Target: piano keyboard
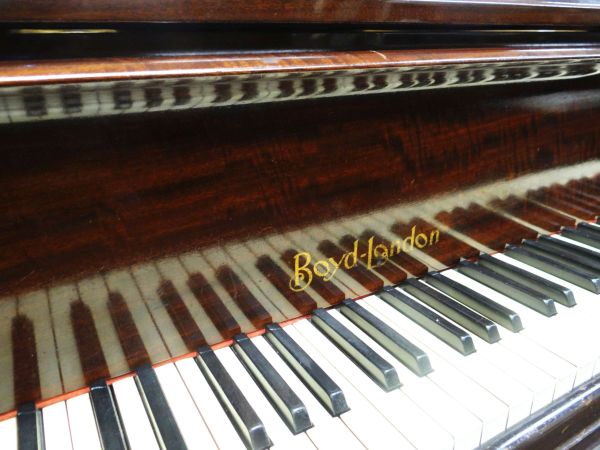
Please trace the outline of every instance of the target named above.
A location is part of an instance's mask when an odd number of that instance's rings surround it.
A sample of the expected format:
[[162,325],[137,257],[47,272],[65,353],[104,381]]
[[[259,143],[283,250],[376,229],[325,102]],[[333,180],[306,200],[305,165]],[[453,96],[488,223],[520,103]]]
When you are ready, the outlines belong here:
[[[600,225],[581,223],[577,228],[565,229],[561,234],[507,247],[506,252],[459,263],[455,268],[409,280],[355,301],[347,299],[332,309],[319,308],[310,315],[289,323],[267,325],[265,332],[248,336],[230,324],[233,343],[212,351],[185,318],[184,303],[172,286],[158,289],[170,301],[163,303],[164,324],[170,317],[184,346],[196,345],[197,354],[151,367],[149,352],[172,354],[181,350],[176,343],[165,342],[159,349],[160,337],[150,334],[163,331],[162,325],[152,329],[149,323],[159,317],[155,308],[142,321],[139,311],[130,309],[124,297],[110,296],[109,308],[119,320],[118,337],[124,358],[134,375],[108,381],[116,359],[103,361],[103,370],[87,369],[103,357],[104,333],[81,344],[74,334],[89,391],[39,408],[32,403],[23,403],[15,416],[0,423],[0,441],[5,449],[50,449],[337,448],[399,448],[473,449],[600,373],[600,330],[594,325],[600,312]],[[87,327],[98,327],[101,316],[83,294],[76,307],[62,313]],[[27,336],[28,319],[20,318],[20,334]],[[126,286],[124,279],[112,278],[120,286]],[[154,342],[152,350],[145,345]]]
[[[317,226],[220,249],[195,252],[0,301],[0,343],[0,371],[0,412],[17,405],[16,414],[8,413],[0,423],[1,448],[37,449],[322,448],[403,448],[475,448],[600,373],[600,333],[594,322],[600,311],[600,225],[579,221],[592,219],[600,208],[600,176],[534,189],[524,194],[402,221],[367,217],[344,223]],[[332,282],[316,282],[300,293],[287,288],[293,268],[289,257],[301,249],[324,258],[346,251],[357,238],[362,246],[370,236],[385,244],[415,226],[420,230],[441,229],[440,245],[398,255],[372,272],[362,266],[338,271]],[[563,227],[559,234],[536,236]],[[85,392],[60,396],[86,386]],[[225,341],[217,350],[208,345]],[[490,256],[478,253],[505,250]]]

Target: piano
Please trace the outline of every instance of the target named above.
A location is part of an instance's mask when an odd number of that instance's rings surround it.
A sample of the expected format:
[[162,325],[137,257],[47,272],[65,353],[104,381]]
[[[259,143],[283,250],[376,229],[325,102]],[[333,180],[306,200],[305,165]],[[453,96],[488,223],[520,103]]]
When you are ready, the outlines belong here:
[[0,449],[5,450],[354,449],[597,448],[600,444],[600,69],[600,6],[593,0],[533,1],[320,0],[275,2],[271,0],[57,0],[53,2],[5,0],[0,6],[0,345]]

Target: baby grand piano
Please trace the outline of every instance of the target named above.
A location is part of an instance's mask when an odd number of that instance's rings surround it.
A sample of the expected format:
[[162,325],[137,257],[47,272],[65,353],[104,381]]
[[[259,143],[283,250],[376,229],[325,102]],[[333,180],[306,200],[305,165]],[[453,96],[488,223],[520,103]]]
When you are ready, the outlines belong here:
[[600,444],[600,227],[600,7],[592,0],[435,1],[415,0],[128,0],[4,0],[0,6],[0,206],[0,446],[3,450],[292,449],[353,449],[592,448]]

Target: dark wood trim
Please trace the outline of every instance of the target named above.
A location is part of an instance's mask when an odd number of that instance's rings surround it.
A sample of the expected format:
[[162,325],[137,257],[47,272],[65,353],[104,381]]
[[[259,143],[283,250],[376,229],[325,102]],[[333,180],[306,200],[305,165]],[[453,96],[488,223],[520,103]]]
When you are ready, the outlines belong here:
[[600,5],[589,0],[565,0],[561,2],[554,0],[533,1],[529,0],[497,0],[493,3],[479,0],[457,2],[440,0],[436,1],[407,0],[391,2],[383,0],[331,0],[306,2],[294,0],[283,3],[273,0],[186,0],[59,0],[52,2],[44,0],[6,0],[0,8],[0,16],[4,21],[31,22],[174,22],[222,24],[237,23],[301,23],[362,24],[495,25],[508,26],[531,25],[596,26],[600,21]]
[[591,45],[584,47],[560,47],[552,46],[536,47],[448,48],[410,50],[293,52],[266,52],[187,56],[183,57],[109,58],[37,61],[25,60],[0,62],[0,87],[32,86],[31,85],[142,80],[184,77],[219,77],[276,73],[321,72],[352,70],[428,67],[452,65],[470,65],[502,63],[532,63],[544,61],[556,61],[600,58],[600,45]]

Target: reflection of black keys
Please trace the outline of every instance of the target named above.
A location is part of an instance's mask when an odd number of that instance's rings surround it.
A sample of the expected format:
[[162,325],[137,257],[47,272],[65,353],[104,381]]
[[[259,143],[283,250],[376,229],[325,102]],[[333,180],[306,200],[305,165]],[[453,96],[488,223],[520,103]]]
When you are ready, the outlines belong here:
[[179,294],[171,281],[163,281],[158,290],[158,294],[173,323],[189,351],[193,351],[199,346],[204,345],[206,342],[204,337]]
[[294,291],[290,289],[289,283],[290,277],[267,255],[262,255],[257,261],[256,266],[261,272],[276,288],[301,314],[307,314],[317,307],[316,302],[311,298],[309,294],[303,291]]
[[551,316],[556,314],[556,308],[552,299],[531,288],[493,271],[481,266],[464,260],[457,268],[459,272],[493,289],[530,308],[546,316]]
[[561,263],[588,271],[592,273],[600,273],[600,261],[590,261],[588,262],[580,260],[577,256],[561,250],[552,248],[547,248],[536,241],[524,240],[522,246],[526,250],[534,254],[549,258]]
[[523,248],[509,246],[505,253],[511,257],[564,280],[579,286],[596,294],[600,293],[600,278],[596,274],[583,270],[575,268],[570,265],[566,265],[549,258],[534,254]]
[[[392,256],[388,256],[390,260],[408,272],[415,276],[423,276],[428,270],[427,266],[414,258],[404,251],[397,251]],[[360,236],[362,240],[367,241],[373,237],[375,245],[380,244],[384,244],[388,249],[392,249],[392,243],[371,229],[367,229]]]
[[345,397],[342,391],[339,387],[305,351],[277,324],[271,324],[266,327],[267,331],[265,336],[270,343],[302,381],[305,385],[330,413],[333,416],[337,416],[349,410]]
[[119,417],[111,390],[104,380],[98,380],[90,385],[90,397],[93,410],[103,449],[106,450],[125,450],[129,448]]
[[14,391],[14,400],[17,405],[38,401],[41,397],[41,391],[35,333],[33,322],[27,317],[19,313],[12,319],[11,332],[13,355]]
[[249,338],[245,334],[240,334],[234,337],[234,344],[233,348],[244,365],[265,394],[269,399],[284,421],[293,433],[297,434],[306,430],[312,426],[306,407],[298,397]]
[[561,231],[561,236],[571,239],[590,246],[600,250],[600,238],[595,234],[583,229],[563,228]]
[[400,387],[401,385],[395,368],[386,360],[373,350],[342,324],[323,309],[315,310],[311,319],[312,323],[339,348],[377,384],[384,390],[389,391]]
[[[314,277],[311,281],[310,286],[329,303],[333,305],[338,303],[345,299],[345,293],[335,285],[332,280],[326,281],[319,277]],[[284,252],[281,258],[293,272],[295,269],[295,261],[294,259],[298,253],[295,249],[289,249]],[[310,264],[309,265],[314,272],[314,265]]]
[[440,273],[431,273],[425,277],[425,281],[439,290],[449,295],[476,311],[508,329],[514,332],[522,331],[523,327],[520,317],[517,313],[465,286],[451,279]]
[[240,436],[250,450],[260,450],[269,448],[272,444],[268,436],[264,425],[222,364],[212,350],[207,345],[198,349],[198,355],[195,360],[227,414],[238,431]]
[[224,339],[228,339],[241,332],[240,326],[232,316],[230,312],[201,273],[197,272],[190,274],[188,281],[188,286],[211,320]]
[[[372,262],[372,270],[374,270],[389,281],[394,284],[400,283],[406,279],[407,275],[404,271],[394,264],[388,261],[387,257],[382,260],[375,254],[371,254]],[[357,239],[353,236],[349,235],[344,235],[339,242],[347,251],[353,251],[355,243],[356,241],[358,244],[358,255],[367,254],[369,253],[368,243],[361,239]],[[371,253],[374,253],[373,248]]]
[[346,267],[345,261],[341,261],[342,257],[346,252],[335,244],[327,239],[319,243],[318,248],[321,252],[329,258],[334,258],[336,261],[341,262],[339,268],[343,270],[369,291],[377,291],[383,287],[383,280],[368,270],[357,261],[353,267],[349,268]]
[[384,301],[408,318],[465,356],[476,351],[471,336],[466,332],[436,312],[428,308],[395,288],[391,287],[377,294]]
[[141,365],[136,371],[135,381],[149,417],[157,439],[163,448],[171,450],[188,450],[186,446],[177,424],[162,390],[155,372],[153,368],[149,365]]
[[20,406],[17,412],[17,428],[18,450],[43,450],[44,446],[43,441],[43,432],[41,414],[39,410],[37,410],[34,403],[30,402]]
[[425,375],[432,371],[429,359],[425,352],[402,336],[383,321],[352,300],[344,301],[340,310],[347,317],[373,339],[392,354],[398,360],[419,376]]
[[238,306],[257,329],[261,329],[267,324],[272,323],[272,317],[265,309],[244,284],[234,271],[230,267],[223,265],[218,268],[215,273],[217,278],[227,292]]
[[495,323],[463,305],[450,297],[434,289],[419,281],[412,279],[402,286],[402,289],[408,292],[421,301],[442,314],[489,343],[493,343],[500,340],[500,336]]
[[529,286],[546,295],[555,301],[569,307],[576,304],[573,292],[569,289],[556,283],[554,283],[544,278],[488,255],[481,255],[479,262],[480,265],[514,280],[524,285]]

